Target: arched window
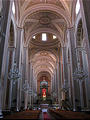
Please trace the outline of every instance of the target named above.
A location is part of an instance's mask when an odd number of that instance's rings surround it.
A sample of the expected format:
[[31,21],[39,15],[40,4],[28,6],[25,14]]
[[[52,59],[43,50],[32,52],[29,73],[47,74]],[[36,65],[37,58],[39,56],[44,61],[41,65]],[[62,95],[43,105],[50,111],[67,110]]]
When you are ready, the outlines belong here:
[[47,41],[47,34],[46,33],[42,33],[42,41]]
[[0,0],[0,12],[1,14],[2,4],[2,0]]
[[15,3],[13,1],[12,7],[12,11],[15,16]]
[[57,38],[54,34],[53,37],[53,39],[56,39]]
[[36,36],[34,34],[33,39],[36,39]]
[[79,12],[80,8],[80,4],[79,0],[77,0],[75,12],[76,12],[76,16]]

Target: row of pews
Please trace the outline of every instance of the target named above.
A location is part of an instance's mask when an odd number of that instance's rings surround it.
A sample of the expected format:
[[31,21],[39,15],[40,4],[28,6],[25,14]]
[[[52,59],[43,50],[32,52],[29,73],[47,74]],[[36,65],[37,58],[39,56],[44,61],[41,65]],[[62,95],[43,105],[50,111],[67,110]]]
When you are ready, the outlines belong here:
[[57,110],[49,109],[50,114],[52,115],[57,119],[77,119],[86,120],[84,119],[89,120],[90,120],[90,112],[89,114],[84,112],[79,112],[69,111],[61,110]]
[[4,116],[4,119],[39,119],[39,116],[41,112],[40,110],[28,110],[20,112],[12,113],[14,114]]

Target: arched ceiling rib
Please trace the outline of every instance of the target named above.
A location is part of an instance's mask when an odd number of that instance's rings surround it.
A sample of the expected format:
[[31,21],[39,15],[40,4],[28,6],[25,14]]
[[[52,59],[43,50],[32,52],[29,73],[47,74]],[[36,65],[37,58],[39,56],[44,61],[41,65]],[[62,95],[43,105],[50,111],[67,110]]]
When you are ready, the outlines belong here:
[[58,15],[63,16],[63,17],[65,20],[68,26],[69,26],[70,22],[70,17],[68,13],[66,11],[59,7],[53,4],[37,4],[39,5],[34,5],[29,8],[25,11],[23,13],[21,16],[20,21],[20,26],[22,26],[25,21],[25,20],[27,17],[28,16],[38,11],[46,10],[51,11],[58,14]]
[[44,60],[42,63],[39,61],[35,63],[37,64],[35,65],[34,66],[35,71],[39,66],[45,66],[43,65],[50,67],[52,70],[56,68],[54,67],[49,63],[45,63]]
[[[63,34],[63,30],[65,25],[66,27],[70,25],[70,15],[63,9],[61,7],[54,4],[51,4],[47,2],[47,4],[43,4],[41,3],[35,4],[31,6],[27,9],[25,9],[25,10],[21,16],[19,24],[20,23],[23,27],[23,23],[25,27],[27,22],[27,26],[30,28],[26,29],[28,28],[25,29],[26,33],[25,31],[26,35],[25,33],[26,37],[27,35],[25,45],[29,44],[29,42],[31,38],[32,35],[33,37],[33,35],[38,33],[39,31],[42,32],[47,32],[45,31],[53,32],[53,34],[56,34],[56,37],[57,35],[59,40],[62,44],[63,47],[64,32]],[[45,22],[47,22],[48,20],[47,26]],[[50,17],[47,17],[48,16]]]
[[48,0],[47,1],[45,0],[34,0],[36,1],[32,0],[22,0],[23,2],[22,6],[21,7],[21,14],[23,11],[24,10],[28,8],[27,6],[31,7],[29,6],[32,4],[33,6],[32,2],[34,2],[34,4],[43,3],[43,4],[46,3],[50,3],[55,4],[61,7],[67,11],[69,12],[69,6],[66,1],[67,0],[50,0],[52,1]]

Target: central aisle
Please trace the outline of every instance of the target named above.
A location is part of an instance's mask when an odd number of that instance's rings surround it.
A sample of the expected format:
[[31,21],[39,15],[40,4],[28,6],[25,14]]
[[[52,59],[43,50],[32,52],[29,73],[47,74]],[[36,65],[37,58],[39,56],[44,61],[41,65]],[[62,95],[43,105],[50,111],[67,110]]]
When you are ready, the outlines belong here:
[[43,108],[41,114],[40,113],[40,118],[38,119],[43,120],[56,120],[53,116],[52,117],[50,113],[49,113],[47,108]]

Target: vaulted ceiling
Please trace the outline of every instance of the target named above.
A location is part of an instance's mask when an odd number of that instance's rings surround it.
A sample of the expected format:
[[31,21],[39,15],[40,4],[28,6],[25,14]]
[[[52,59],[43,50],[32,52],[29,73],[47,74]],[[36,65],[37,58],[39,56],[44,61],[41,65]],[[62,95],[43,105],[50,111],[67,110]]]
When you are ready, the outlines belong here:
[[[17,5],[18,6],[16,10],[18,14],[17,21],[18,25],[24,29],[24,45],[28,46],[29,52],[30,50],[29,57],[29,58],[32,62],[35,74],[37,75],[41,72],[50,72],[48,73],[52,76],[56,67],[56,64],[57,58],[55,55],[48,50],[55,51],[57,54],[58,45],[64,46],[65,42],[65,34],[66,28],[70,26],[71,22],[71,8],[72,0],[15,0],[15,1]],[[40,40],[40,35],[43,33],[47,33],[48,35],[49,36],[47,41],[45,42],[44,42]],[[52,36],[55,35],[57,39],[52,39],[51,36]],[[35,40],[34,38],[33,40],[33,36],[36,36]],[[31,57],[32,56],[34,57]]]

